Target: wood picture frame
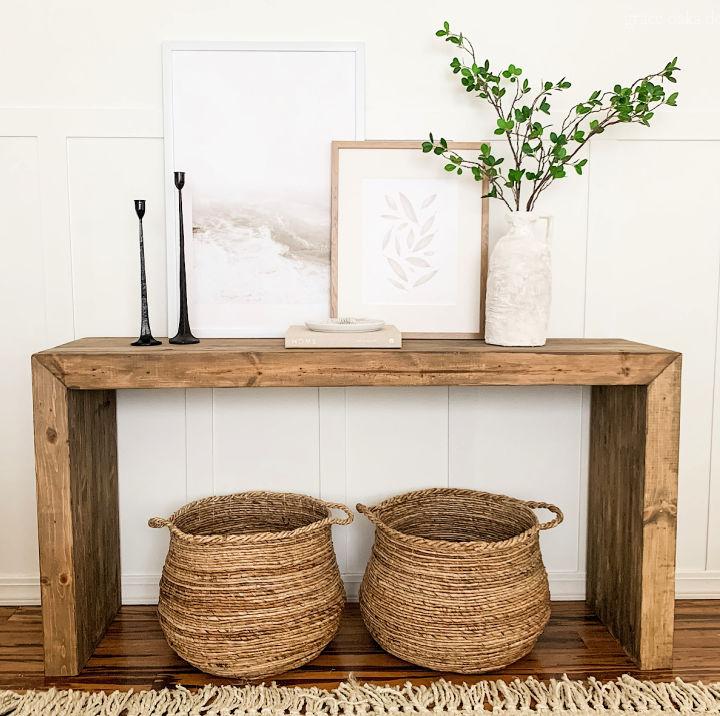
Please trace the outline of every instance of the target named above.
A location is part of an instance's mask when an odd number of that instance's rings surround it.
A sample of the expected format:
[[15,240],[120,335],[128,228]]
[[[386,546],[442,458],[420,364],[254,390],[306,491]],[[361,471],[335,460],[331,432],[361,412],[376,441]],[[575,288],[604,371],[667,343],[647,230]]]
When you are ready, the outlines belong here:
[[[331,317],[337,317],[339,308],[339,273],[340,175],[341,153],[346,150],[414,150],[421,151],[423,141],[407,140],[367,140],[365,141],[333,141],[332,146],[331,187]],[[454,339],[483,339],[485,324],[485,295],[487,280],[489,241],[489,198],[483,196],[489,192],[489,182],[485,178],[477,188],[481,211],[480,229],[478,239],[480,245],[478,307],[477,331],[403,331],[403,336],[409,338]],[[479,154],[483,142],[448,142],[448,148],[455,150],[474,150]],[[440,161],[437,157],[427,156],[427,162]],[[464,177],[456,180],[463,181]]]

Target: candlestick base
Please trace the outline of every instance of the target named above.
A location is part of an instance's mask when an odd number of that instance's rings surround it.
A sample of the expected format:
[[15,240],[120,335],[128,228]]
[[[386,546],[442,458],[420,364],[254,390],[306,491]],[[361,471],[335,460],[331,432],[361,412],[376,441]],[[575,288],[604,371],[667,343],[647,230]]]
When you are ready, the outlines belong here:
[[150,334],[145,335],[141,335],[135,342],[131,343],[132,346],[136,346],[145,347],[161,345],[163,342],[156,339]]
[[200,339],[196,338],[192,333],[178,333],[177,335],[169,339],[169,344],[178,344],[183,345],[192,344],[196,344],[200,342]]

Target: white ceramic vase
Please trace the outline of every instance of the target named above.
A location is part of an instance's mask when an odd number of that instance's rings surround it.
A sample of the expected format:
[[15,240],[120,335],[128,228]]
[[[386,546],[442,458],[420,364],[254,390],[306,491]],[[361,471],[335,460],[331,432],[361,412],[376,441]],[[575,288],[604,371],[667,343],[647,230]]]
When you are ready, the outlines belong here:
[[487,343],[503,346],[543,346],[546,341],[552,288],[550,241],[552,222],[551,217],[540,215],[535,212],[512,212],[506,216],[510,229],[498,241],[490,257],[487,282],[485,338]]

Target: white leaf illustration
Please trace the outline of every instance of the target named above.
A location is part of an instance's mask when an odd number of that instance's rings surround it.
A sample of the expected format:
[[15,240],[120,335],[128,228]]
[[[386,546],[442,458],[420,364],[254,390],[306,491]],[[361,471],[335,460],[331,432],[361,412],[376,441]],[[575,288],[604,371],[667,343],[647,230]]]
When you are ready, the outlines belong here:
[[396,261],[390,257],[386,257],[388,262],[388,263],[396,275],[404,281],[407,281],[407,276],[401,265]]
[[397,220],[399,217],[397,215],[385,214],[381,214],[380,217],[381,218],[388,220]]
[[404,212],[407,217],[413,222],[417,223],[417,217],[411,202],[401,191],[398,194]]
[[389,282],[400,290],[405,291],[407,290],[405,286],[398,281],[392,278],[388,278]]
[[408,257],[407,262],[414,266],[429,268],[432,265],[424,259],[416,257]]
[[420,209],[424,209],[426,208],[432,204],[436,198],[437,194],[433,194],[426,198],[421,205]]
[[413,285],[413,287],[417,287],[426,283],[432,279],[437,272],[437,270],[432,270],[434,271],[429,272],[419,278]]
[[426,234],[431,228],[434,222],[435,216],[434,214],[428,218],[423,224],[420,230],[420,234]]
[[385,200],[390,209],[394,211],[398,210],[397,209],[397,205],[390,195],[385,195]]
[[436,234],[432,233],[422,237],[417,243],[414,248],[414,251],[418,251],[428,246],[431,242],[435,235]]
[[392,228],[390,228],[385,235],[382,242],[382,250],[386,249],[389,243],[390,239],[392,235]]
[[401,246],[399,237],[396,234],[395,238],[394,243],[396,254],[400,255],[401,251]]
[[410,248],[412,244],[414,236],[414,232],[412,228],[408,231],[408,232],[405,240],[407,248]]

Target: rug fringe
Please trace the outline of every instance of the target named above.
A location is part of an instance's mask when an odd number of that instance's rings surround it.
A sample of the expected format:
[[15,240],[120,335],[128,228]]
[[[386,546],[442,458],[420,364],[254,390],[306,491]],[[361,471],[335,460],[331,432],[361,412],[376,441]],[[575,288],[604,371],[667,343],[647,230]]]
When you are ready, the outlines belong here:
[[459,685],[442,680],[426,686],[407,683],[401,687],[360,684],[351,678],[332,691],[315,688],[265,686],[207,686],[197,691],[191,691],[183,687],[158,691],[95,693],[72,691],[29,691],[24,694],[0,690],[0,716],[363,716],[411,716],[415,714],[478,715],[484,712],[514,716],[573,714],[580,716],[638,713],[648,716],[670,714],[720,714],[720,683],[687,683],[679,679],[665,683],[641,681],[625,674],[617,680],[603,683],[591,678],[585,682],[572,680],[566,677],[543,682],[531,677],[524,681],[517,679],[509,683],[498,680]]

